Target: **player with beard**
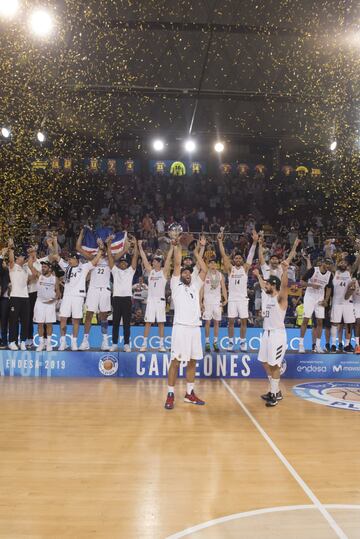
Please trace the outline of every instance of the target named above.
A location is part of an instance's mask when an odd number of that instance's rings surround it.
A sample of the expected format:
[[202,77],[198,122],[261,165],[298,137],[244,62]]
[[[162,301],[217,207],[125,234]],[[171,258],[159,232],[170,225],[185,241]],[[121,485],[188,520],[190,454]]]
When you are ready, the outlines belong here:
[[270,276],[266,281],[261,277],[258,269],[254,269],[253,273],[259,281],[261,288],[267,293],[267,298],[264,309],[265,313],[263,325],[263,330],[258,357],[258,360],[263,363],[265,370],[268,374],[270,387],[268,393],[261,396],[266,402],[266,406],[271,407],[276,406],[281,399],[283,398],[279,387],[280,379],[280,369],[285,353],[287,346],[287,336],[284,322],[288,303],[288,261],[283,261],[281,265],[283,270],[281,280],[275,276]]
[[[335,344],[339,326],[343,322],[346,326],[346,334],[344,352],[353,354],[354,350],[350,342],[352,327],[355,322],[355,318],[353,298],[353,294],[355,291],[355,283],[352,278],[349,270],[349,266],[346,260],[342,259],[338,263],[333,280],[333,292],[331,316],[331,324],[332,322],[331,333],[332,343],[331,350],[332,352],[336,351]],[[342,351],[340,345],[341,339],[339,336],[339,351]]]
[[142,240],[138,241],[139,252],[145,269],[148,274],[148,293],[145,317],[144,344],[139,351],[147,351],[148,339],[150,331],[151,325],[157,321],[159,329],[160,344],[159,351],[163,352],[167,351],[164,345],[164,324],[166,320],[166,310],[165,289],[169,275],[171,261],[173,254],[173,245],[169,251],[163,268],[162,265],[163,257],[155,256],[150,264],[142,246]]
[[179,368],[181,362],[187,362],[186,374],[187,387],[184,402],[204,406],[205,402],[198,398],[194,391],[194,383],[196,371],[196,361],[203,358],[201,335],[201,315],[199,294],[204,282],[207,271],[207,266],[200,255],[199,244],[193,252],[200,269],[199,275],[193,276],[190,268],[181,267],[181,247],[177,240],[174,250],[174,271],[171,280],[171,291],[174,304],[174,321],[172,334],[171,355],[171,362],[168,375],[168,391],[165,408],[169,410],[174,408],[175,386]]
[[[281,266],[279,257],[275,254],[272,255],[269,260],[269,265],[265,261],[263,245],[263,238],[259,236],[259,261],[263,278],[265,281],[272,275],[277,277],[281,280],[282,273],[283,271]],[[289,266],[291,262],[296,255],[297,249],[301,243],[300,239],[296,238],[293,245],[291,250],[286,260]],[[266,296],[266,292],[262,289],[262,305],[265,305],[267,299]],[[262,314],[264,317],[264,309],[262,309]]]
[[218,340],[219,328],[219,324],[222,318],[222,308],[227,304],[227,292],[223,274],[217,270],[216,258],[208,260],[208,271],[206,275],[204,286],[201,290],[200,294],[200,298],[203,314],[203,320],[205,320],[205,351],[210,353],[210,328],[211,320],[214,320],[214,331],[213,348],[215,352],[219,352]]
[[241,254],[238,251],[233,254],[232,260],[226,255],[223,240],[223,232],[219,233],[218,237],[219,247],[225,271],[228,275],[229,283],[228,308],[228,317],[229,321],[228,326],[229,346],[228,350],[232,350],[234,346],[234,328],[236,318],[240,318],[241,322],[240,331],[240,349],[243,353],[247,351],[246,335],[247,325],[247,321],[249,316],[248,307],[249,299],[247,294],[248,276],[248,272],[253,260],[258,239],[258,235],[254,229],[252,236],[253,242],[248,254],[246,262]]
[[304,343],[304,339],[308,323],[314,312],[316,319],[316,344],[315,351],[318,353],[323,353],[321,346],[321,339],[325,309],[329,303],[332,287],[332,273],[328,270],[328,266],[324,260],[320,259],[317,266],[306,271],[305,275],[301,278],[301,285],[306,288],[304,299],[304,316],[300,331],[299,348],[299,353],[305,353]]

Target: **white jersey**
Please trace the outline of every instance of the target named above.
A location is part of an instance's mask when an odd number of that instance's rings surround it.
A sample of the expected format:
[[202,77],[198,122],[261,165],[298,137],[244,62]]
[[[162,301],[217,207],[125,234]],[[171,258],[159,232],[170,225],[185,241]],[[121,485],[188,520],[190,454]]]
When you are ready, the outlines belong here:
[[314,267],[313,275],[308,279],[308,283],[317,284],[320,288],[316,289],[311,287],[306,288],[305,296],[310,297],[319,301],[322,301],[324,298],[324,291],[327,285],[329,284],[331,276],[332,275],[330,271],[326,271],[323,275],[318,267]]
[[153,299],[157,300],[158,299],[165,299],[165,289],[167,281],[163,271],[164,270],[156,271],[152,269],[149,274],[148,281],[148,300],[150,301]]
[[204,283],[204,303],[211,305],[221,305],[221,284],[223,280],[223,276],[222,273],[216,270],[214,273],[210,271],[207,272],[206,277]]
[[241,299],[247,298],[247,294],[248,276],[243,266],[239,268],[235,266],[231,266],[231,270],[229,274],[229,301],[237,301]]
[[85,264],[79,263],[78,266],[72,267],[68,264],[62,259],[59,260],[59,265],[64,272],[65,270],[64,284],[65,282],[64,291],[64,296],[69,296],[86,297],[86,278],[89,272],[93,270],[95,266],[91,262],[83,263]]
[[261,267],[263,278],[265,280],[269,279],[270,276],[275,276],[281,279],[283,271],[281,266],[278,266],[276,269],[272,269],[268,264],[263,264]]
[[284,321],[286,313],[286,310],[282,309],[278,301],[278,296],[271,296],[267,294],[267,299],[264,306],[264,312],[263,329],[265,330],[284,329],[285,327]]
[[202,280],[198,275],[195,279],[192,277],[191,282],[189,286],[185,285],[180,279],[180,276],[173,276],[171,279],[171,285],[172,299],[174,303],[174,325],[197,326],[202,326],[199,294],[203,284]]
[[56,299],[56,278],[54,275],[46,276],[41,274],[38,279],[36,285],[37,296],[37,300],[42,303],[49,303]]
[[101,258],[97,265],[91,273],[90,277],[90,281],[89,288],[110,288],[110,281],[111,271],[109,265],[108,258]]
[[352,301],[352,296],[347,300],[345,299],[345,295],[348,287],[352,280],[351,275],[349,271],[344,271],[336,270],[333,280],[333,296],[332,305],[343,305],[347,304]]

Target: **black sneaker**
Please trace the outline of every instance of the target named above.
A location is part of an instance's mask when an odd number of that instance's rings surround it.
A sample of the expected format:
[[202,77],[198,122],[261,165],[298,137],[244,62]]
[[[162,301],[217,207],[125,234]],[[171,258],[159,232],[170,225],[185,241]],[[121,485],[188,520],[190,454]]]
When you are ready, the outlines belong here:
[[215,352],[219,352],[219,347],[217,342],[214,342],[213,345],[213,349]]
[[316,351],[316,345],[314,342],[312,345],[312,352],[315,353]]
[[338,345],[337,351],[340,353],[344,352],[343,351],[343,345],[344,344],[340,343]]
[[276,396],[276,395],[271,393],[269,398],[266,402],[266,406],[269,407],[273,407],[277,405],[278,404],[278,400]]
[[[268,393],[261,395],[261,398],[266,401],[270,400],[272,395],[273,394],[269,391]],[[281,391],[280,391],[276,394],[276,398],[278,401],[283,400],[283,396]]]
[[330,353],[331,349],[330,348],[330,343],[326,343],[325,348],[326,352]]
[[205,346],[205,352],[209,352],[211,351],[210,344],[211,343],[206,343]]
[[332,353],[336,353],[337,351],[336,346],[334,345],[332,345],[330,349],[331,354]]
[[354,353],[354,349],[352,345],[350,344],[344,347],[344,352],[347,353]]

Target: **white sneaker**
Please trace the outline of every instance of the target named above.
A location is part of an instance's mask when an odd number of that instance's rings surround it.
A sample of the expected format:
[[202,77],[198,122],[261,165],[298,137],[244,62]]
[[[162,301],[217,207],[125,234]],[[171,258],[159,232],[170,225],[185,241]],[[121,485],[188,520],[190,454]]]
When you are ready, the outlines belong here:
[[240,342],[240,351],[243,352],[247,352],[247,344],[246,342],[242,342],[241,344]]
[[301,353],[305,353],[305,349],[303,344],[300,343],[299,346],[298,352]]
[[27,350],[26,346],[26,342],[25,341],[21,341],[20,345],[20,349],[21,351],[25,351]]
[[10,344],[9,342],[8,349],[14,351],[15,351],[19,349],[16,343],[15,342],[11,342]]
[[108,338],[103,338],[101,346],[101,350],[104,351],[108,351],[110,350],[110,346],[108,340]]
[[90,345],[88,339],[86,338],[84,338],[79,348],[79,350],[83,351],[88,350],[90,349]]
[[125,344],[124,347],[124,352],[131,352],[131,348],[130,348],[129,344]]
[[162,346],[157,350],[160,352],[166,352],[167,351],[165,347],[166,346]]
[[[144,352],[147,351],[147,346],[144,345],[140,347],[139,350],[140,352]],[[124,351],[126,351],[125,348],[124,346]]]
[[110,347],[110,351],[113,352],[117,351],[118,349],[118,344],[114,344]]
[[60,337],[60,345],[58,349],[59,351],[63,351],[67,349],[68,347],[66,343],[66,337]]
[[320,354],[324,353],[324,350],[320,347],[322,346],[316,346],[315,348],[315,352],[318,353],[322,353]]
[[46,351],[48,352],[52,352],[53,350],[53,348],[51,342],[47,342],[46,347]]
[[38,347],[36,348],[36,352],[42,352],[44,350],[45,346],[45,344],[43,340],[41,340]]
[[74,351],[78,351],[77,339],[76,338],[72,338],[71,341],[71,350]]
[[227,348],[228,351],[233,351],[234,347],[234,344],[230,344],[230,342]]

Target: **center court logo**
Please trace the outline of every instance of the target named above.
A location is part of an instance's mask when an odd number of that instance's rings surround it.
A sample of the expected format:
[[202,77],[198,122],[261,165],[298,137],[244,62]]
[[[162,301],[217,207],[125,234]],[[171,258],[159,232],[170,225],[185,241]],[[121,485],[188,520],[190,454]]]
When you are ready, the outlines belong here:
[[99,371],[105,376],[111,376],[115,374],[118,370],[118,360],[114,355],[106,354],[100,358],[98,366],[99,367]]
[[334,408],[344,409],[354,411],[360,411],[360,383],[350,382],[314,382],[310,383],[305,383],[294,386],[293,391],[295,395],[306,400]]

